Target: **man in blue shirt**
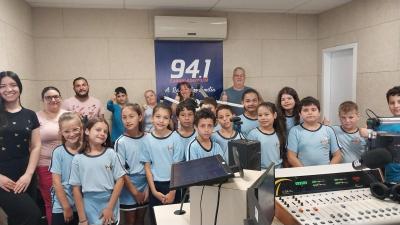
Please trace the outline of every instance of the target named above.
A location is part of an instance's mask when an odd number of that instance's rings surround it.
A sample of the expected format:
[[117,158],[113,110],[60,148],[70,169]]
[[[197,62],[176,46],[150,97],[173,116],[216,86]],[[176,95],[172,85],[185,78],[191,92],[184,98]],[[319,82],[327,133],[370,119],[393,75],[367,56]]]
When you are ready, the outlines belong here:
[[[233,75],[232,79],[233,81],[233,86],[224,90],[221,96],[221,100],[224,101],[230,102],[232,103],[241,104],[242,99],[241,99],[243,94],[245,90],[249,89],[249,87],[245,86],[245,77],[246,77],[244,68],[240,67],[236,67],[233,71]],[[234,114],[237,116],[243,114],[243,108],[235,107],[233,107]]]

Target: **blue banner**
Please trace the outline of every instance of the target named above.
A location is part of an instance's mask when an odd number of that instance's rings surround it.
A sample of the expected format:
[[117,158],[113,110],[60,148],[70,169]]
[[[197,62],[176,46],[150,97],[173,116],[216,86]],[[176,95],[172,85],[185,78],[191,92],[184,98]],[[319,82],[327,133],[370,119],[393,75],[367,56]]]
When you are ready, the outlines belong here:
[[177,83],[185,81],[190,83],[196,99],[203,99],[202,95],[198,92],[198,87],[202,87],[208,95],[218,100],[223,89],[223,46],[222,41],[162,41],[156,40],[155,45],[156,83],[158,99],[162,96],[167,96],[171,98],[175,98],[177,91]]

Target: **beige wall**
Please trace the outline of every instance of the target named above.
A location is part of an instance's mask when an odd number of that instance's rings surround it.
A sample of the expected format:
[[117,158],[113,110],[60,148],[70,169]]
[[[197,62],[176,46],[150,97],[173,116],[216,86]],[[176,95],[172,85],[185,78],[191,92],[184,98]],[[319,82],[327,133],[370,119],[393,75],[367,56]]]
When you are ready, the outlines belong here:
[[357,102],[360,106],[363,119],[365,119],[365,109],[369,108],[381,115],[390,115],[387,106],[385,94],[388,89],[399,84],[400,78],[400,45],[400,1],[396,0],[354,0],[348,4],[323,13],[318,16],[318,63],[319,67],[318,71],[321,75],[321,53],[322,49],[350,43],[358,43],[357,88]]
[[0,0],[0,70],[11,70],[16,72],[22,80],[24,89],[23,91],[22,100],[23,105],[30,108],[35,108],[38,104],[37,99],[32,97],[31,93],[38,94],[32,90],[36,90],[34,67],[34,49],[32,31],[32,22],[31,7],[22,0]]
[[72,95],[71,80],[77,76],[84,76],[89,79],[91,86],[91,93],[105,102],[117,85],[127,86],[132,101],[143,102],[142,93],[144,89],[155,88],[155,75],[153,33],[153,16],[159,15],[206,16],[224,16],[228,18],[228,39],[224,41],[224,87],[231,85],[231,71],[236,66],[242,66],[246,68],[248,76],[247,84],[258,89],[266,100],[274,100],[277,91],[284,85],[294,86],[302,97],[309,95],[319,96],[319,78],[321,74],[321,49],[358,42],[358,57],[357,100],[362,111],[368,107],[383,115],[388,115],[385,92],[400,81],[399,67],[400,63],[400,1],[392,0],[355,0],[348,4],[328,11],[316,16],[306,15],[218,12],[213,13],[195,12],[171,12],[139,10],[32,8],[22,0],[0,0],[0,69],[5,70],[14,70],[20,75],[24,82],[23,104],[35,110],[40,108],[40,90],[47,85],[53,85],[59,87],[66,98]]
[[260,90],[264,98],[270,100],[275,100],[275,96],[279,89],[285,85],[292,86],[298,90],[301,96],[317,94],[317,16],[280,14],[234,13],[217,12],[213,13],[189,12],[172,12],[137,10],[95,9],[71,9],[33,8],[33,27],[35,55],[35,73],[39,89],[48,84],[53,84],[60,88],[64,96],[68,97],[73,95],[71,80],[78,76],[83,76],[89,79],[91,93],[105,102],[112,93],[114,88],[120,85],[125,86],[128,90],[131,101],[143,102],[143,90],[150,88],[155,89],[155,73],[153,27],[153,19],[155,15],[210,16],[224,16],[228,18],[228,39],[224,41],[224,86],[231,86],[231,76],[233,68],[237,66],[243,66],[247,71],[247,84]]

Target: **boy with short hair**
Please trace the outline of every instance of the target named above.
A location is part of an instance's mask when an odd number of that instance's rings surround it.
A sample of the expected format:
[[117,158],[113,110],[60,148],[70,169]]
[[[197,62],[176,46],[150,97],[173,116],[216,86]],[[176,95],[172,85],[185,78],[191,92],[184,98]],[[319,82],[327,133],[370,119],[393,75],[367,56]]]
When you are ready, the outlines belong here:
[[114,93],[109,101],[108,99],[107,106],[107,110],[108,110],[113,113],[112,114],[112,122],[111,135],[111,139],[112,143],[116,143],[115,142],[118,138],[118,137],[122,135],[124,131],[124,127],[122,121],[121,113],[123,106],[127,103],[128,99],[127,90],[123,87],[117,87],[114,92]]
[[288,138],[287,155],[289,164],[294,167],[335,164],[340,163],[342,158],[340,149],[339,148],[334,131],[331,127],[324,125],[320,123],[320,105],[318,100],[310,96],[302,99],[300,102],[300,115],[304,122],[294,127],[290,130]]
[[332,127],[334,130],[341,148],[343,158],[342,163],[350,163],[356,160],[360,159],[361,155],[364,153],[366,145],[366,140],[362,137],[368,134],[365,128],[358,128],[357,124],[360,118],[357,104],[351,101],[345,101],[339,105],[339,109],[338,111],[341,125],[336,125]]
[[212,140],[219,144],[223,152],[223,157],[226,162],[229,162],[228,146],[228,142],[232,140],[236,140],[240,139],[240,135],[238,135],[238,132],[234,130],[234,127],[233,122],[231,122],[234,113],[232,107],[228,105],[220,105],[219,107],[218,105],[216,112],[216,116],[220,129],[212,134]]
[[197,132],[197,135],[195,139],[191,141],[187,147],[187,151],[186,159],[187,161],[202,158],[219,154],[223,157],[223,153],[221,147],[215,142],[211,140],[211,136],[213,131],[215,122],[216,122],[216,118],[213,112],[209,109],[202,109],[197,111],[195,116],[194,123],[195,128]]
[[194,134],[196,133],[194,127],[194,118],[196,110],[196,106],[194,101],[191,99],[186,99],[178,104],[176,108],[176,116],[179,122],[179,128],[175,131],[178,135],[178,136],[181,141],[183,149],[186,149],[187,145],[194,139],[196,135]]
[[[395,86],[387,91],[386,96],[388,107],[391,113],[394,117],[400,117],[400,86]],[[394,163],[389,163],[385,165],[385,182],[390,183],[400,183],[400,163],[396,162],[392,162]],[[400,145],[399,140],[395,139],[394,140],[387,148],[393,152],[397,152],[400,151],[399,147],[396,147]],[[381,131],[385,131],[384,128],[388,129],[386,131],[399,130],[397,123],[392,125],[382,126],[383,129]]]

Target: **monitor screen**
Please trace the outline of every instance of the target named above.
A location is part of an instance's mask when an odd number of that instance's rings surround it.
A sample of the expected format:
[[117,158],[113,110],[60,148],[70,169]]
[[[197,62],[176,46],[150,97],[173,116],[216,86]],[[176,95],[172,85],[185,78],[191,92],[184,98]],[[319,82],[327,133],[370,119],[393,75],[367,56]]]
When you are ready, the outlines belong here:
[[275,179],[274,174],[274,166],[272,166],[269,170],[265,178],[260,184],[257,191],[258,191],[258,201],[260,208],[260,212],[258,213],[262,214],[263,220],[267,222],[267,224],[271,224],[273,220],[275,213],[275,199],[274,190],[275,188],[274,183]]
[[261,170],[261,146],[259,141],[249,140],[239,139],[241,140],[232,140],[228,142],[228,151],[229,165],[232,166],[237,166],[237,163],[235,161],[234,152],[237,152],[239,157],[240,167],[244,169],[255,170]]
[[225,182],[229,178],[234,177],[234,174],[220,155],[213,156],[177,163],[172,165],[171,172],[171,176],[170,189],[174,189],[196,185],[208,185],[221,183]]

